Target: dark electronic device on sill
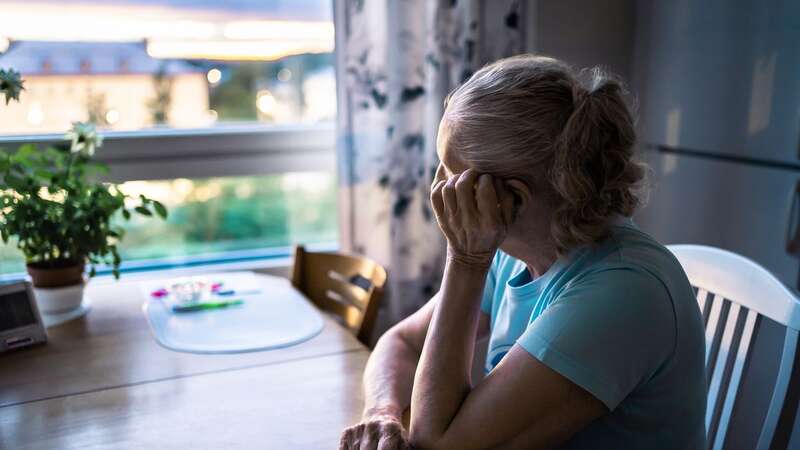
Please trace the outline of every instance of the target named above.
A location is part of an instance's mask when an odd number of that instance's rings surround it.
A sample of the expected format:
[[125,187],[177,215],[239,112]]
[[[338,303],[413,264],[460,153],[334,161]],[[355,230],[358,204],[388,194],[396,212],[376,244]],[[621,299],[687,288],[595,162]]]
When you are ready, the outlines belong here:
[[0,286],[0,353],[15,349],[46,342],[47,338],[44,325],[37,307],[31,285],[27,282],[17,282]]

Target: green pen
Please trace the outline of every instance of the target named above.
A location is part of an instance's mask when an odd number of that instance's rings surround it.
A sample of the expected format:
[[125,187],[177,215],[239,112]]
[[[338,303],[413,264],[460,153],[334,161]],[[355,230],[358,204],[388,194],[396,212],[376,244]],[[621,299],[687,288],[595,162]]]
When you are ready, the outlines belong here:
[[244,303],[244,301],[240,299],[230,300],[214,302],[207,302],[185,305],[176,305],[172,307],[173,312],[180,313],[187,312],[191,312],[214,309],[224,308]]

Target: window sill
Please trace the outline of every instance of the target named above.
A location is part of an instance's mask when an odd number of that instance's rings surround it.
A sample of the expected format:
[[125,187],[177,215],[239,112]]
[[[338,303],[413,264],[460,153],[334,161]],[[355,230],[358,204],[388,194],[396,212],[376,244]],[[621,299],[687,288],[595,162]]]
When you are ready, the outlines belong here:
[[[237,271],[253,271],[275,275],[288,277],[292,262],[292,250],[290,246],[249,251],[228,252],[220,254],[174,259],[169,259],[138,261],[124,263],[121,269],[121,280],[142,280],[152,278],[153,274],[157,272],[159,277],[169,277],[188,276],[212,272]],[[97,275],[92,279],[92,283],[106,284],[116,282],[109,268],[99,267]],[[334,243],[321,243],[306,246],[313,251],[338,251],[338,245]],[[22,280],[28,276],[24,273],[13,273],[5,275],[0,275],[0,284]]]

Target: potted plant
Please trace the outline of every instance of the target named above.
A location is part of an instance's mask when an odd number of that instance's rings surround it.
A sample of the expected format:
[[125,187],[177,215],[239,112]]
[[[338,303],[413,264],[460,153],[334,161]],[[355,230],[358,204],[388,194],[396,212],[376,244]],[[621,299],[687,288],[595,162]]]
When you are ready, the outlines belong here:
[[[135,213],[141,215],[167,217],[167,211],[163,204],[143,196],[134,198],[123,193],[117,185],[101,181],[100,177],[109,173],[106,165],[93,160],[94,152],[103,142],[92,123],[74,123],[66,137],[70,144],[40,149],[31,144],[23,145],[13,152],[0,149],[0,237],[4,243],[13,242],[26,258],[27,270],[31,278],[39,308],[45,314],[63,313],[80,308],[85,284],[85,266],[89,264],[88,278],[96,275],[96,265],[105,264],[111,267],[114,276],[118,278],[121,260],[117,246],[125,231],[115,220],[118,214],[127,221]],[[5,94],[6,102],[17,99],[23,87],[18,72],[0,70],[0,92]]]

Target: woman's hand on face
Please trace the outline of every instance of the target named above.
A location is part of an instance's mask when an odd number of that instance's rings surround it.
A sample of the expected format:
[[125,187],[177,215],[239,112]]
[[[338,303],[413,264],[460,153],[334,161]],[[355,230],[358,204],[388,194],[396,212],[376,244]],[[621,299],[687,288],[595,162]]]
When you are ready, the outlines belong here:
[[485,174],[480,176],[472,169],[439,181],[432,187],[431,202],[440,228],[448,240],[448,258],[459,263],[485,268],[489,266],[496,251],[505,238],[507,229],[506,223],[491,176]]
[[346,429],[343,433],[340,442],[339,450],[408,450],[411,448],[407,439],[407,434],[401,422],[401,420],[393,415],[383,414],[372,415],[365,419],[360,423]]

